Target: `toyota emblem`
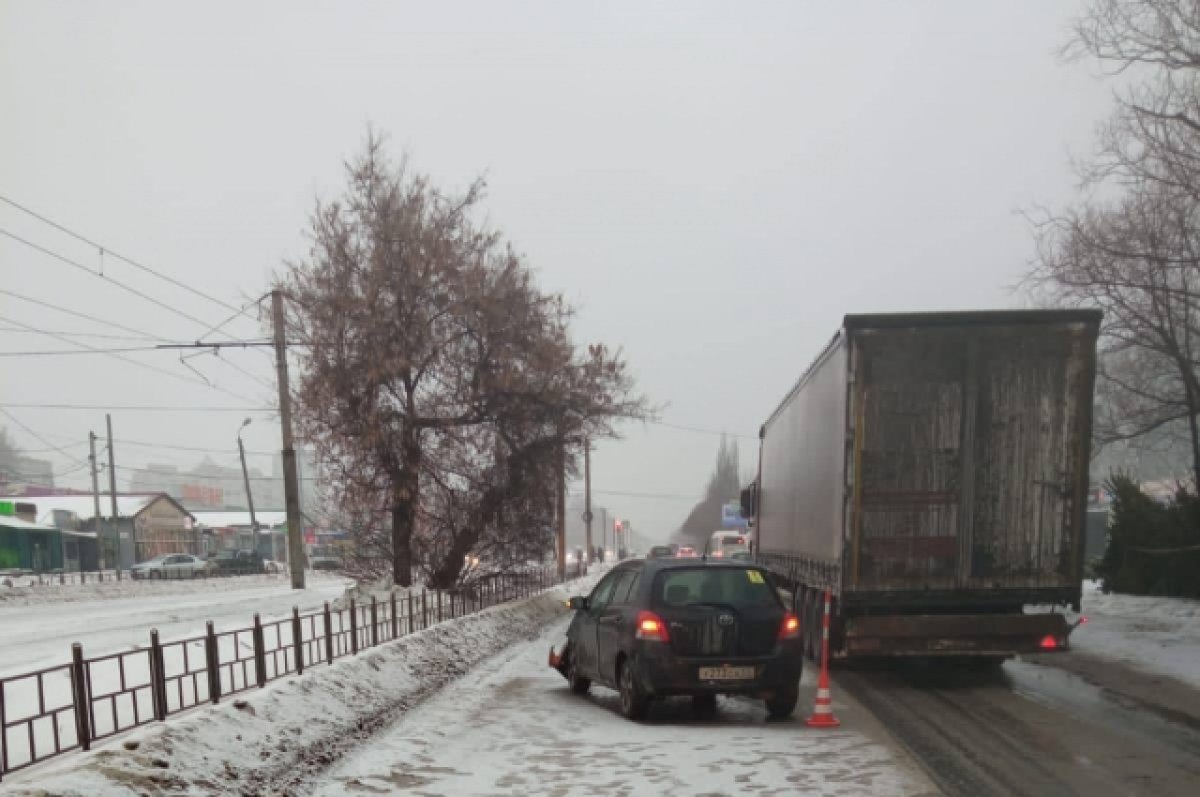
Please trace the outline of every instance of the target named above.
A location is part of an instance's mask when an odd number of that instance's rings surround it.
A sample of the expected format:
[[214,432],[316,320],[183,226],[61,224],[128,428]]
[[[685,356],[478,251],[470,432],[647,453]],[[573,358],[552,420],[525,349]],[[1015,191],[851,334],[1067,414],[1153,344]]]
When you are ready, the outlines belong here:
[[723,626],[731,626],[734,622],[734,617],[729,614],[722,614],[718,616],[718,623]]

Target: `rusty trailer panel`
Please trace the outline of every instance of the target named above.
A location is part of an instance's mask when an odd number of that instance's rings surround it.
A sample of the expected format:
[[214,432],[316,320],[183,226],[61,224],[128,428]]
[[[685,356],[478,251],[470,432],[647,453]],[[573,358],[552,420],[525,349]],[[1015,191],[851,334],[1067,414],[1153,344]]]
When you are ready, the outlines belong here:
[[1033,310],[1018,321],[1010,313],[1003,323],[855,326],[850,334],[854,395],[849,529],[850,549],[842,588],[847,591],[1011,590],[1015,593],[1079,589],[1097,318],[1057,314],[1040,317]]
[[[1028,614],[994,615],[963,614],[959,615],[908,615],[852,617],[844,620],[844,638],[840,653],[847,656],[894,656],[981,655],[994,656],[1041,652],[1061,652],[1069,649],[1070,626],[1061,614]],[[1053,646],[1048,647],[1045,642],[1048,637],[1054,641]]]

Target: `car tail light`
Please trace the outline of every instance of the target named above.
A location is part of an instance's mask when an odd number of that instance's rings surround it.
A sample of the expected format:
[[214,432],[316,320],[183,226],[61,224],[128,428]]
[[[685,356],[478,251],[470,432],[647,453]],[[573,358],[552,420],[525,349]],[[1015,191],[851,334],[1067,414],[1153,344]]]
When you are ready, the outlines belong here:
[[1058,640],[1052,635],[1045,635],[1039,643],[1039,648],[1043,650],[1056,650],[1059,646]]
[[1087,617],[1085,616],[1081,616],[1078,622],[1080,625],[1084,625],[1088,623],[1089,621]]
[[654,613],[649,611],[640,611],[637,616],[635,638],[644,640],[666,642],[670,640],[666,625],[662,619]]
[[740,537],[736,538],[736,544],[744,544],[745,542],[744,537]]
[[723,557],[723,552],[719,550],[717,551],[716,551],[712,554],[714,558],[719,558]]
[[794,613],[788,612],[784,617],[779,631],[778,638],[782,640],[798,639],[800,635],[800,620]]

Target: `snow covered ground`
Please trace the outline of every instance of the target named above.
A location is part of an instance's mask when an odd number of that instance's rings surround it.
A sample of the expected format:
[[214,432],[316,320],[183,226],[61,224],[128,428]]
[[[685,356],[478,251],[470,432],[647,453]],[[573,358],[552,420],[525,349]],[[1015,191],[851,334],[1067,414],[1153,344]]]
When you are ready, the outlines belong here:
[[0,675],[12,675],[70,661],[71,643],[81,642],[86,657],[149,645],[149,629],[157,628],[163,641],[203,633],[206,620],[213,620],[218,630],[249,626],[256,611],[266,619],[290,614],[293,605],[309,611],[342,596],[350,582],[343,578],[309,573],[305,591],[292,590],[286,577],[257,576],[191,581],[130,581],[0,589]]
[[[784,795],[911,795],[935,793],[923,775],[886,744],[871,738],[845,715],[843,729],[833,731],[808,729],[801,718],[811,708],[812,672],[806,673],[805,705],[787,722],[768,722],[761,700],[721,698],[716,717],[697,717],[686,698],[656,703],[646,723],[631,722],[620,715],[616,693],[596,686],[588,697],[573,696],[560,675],[546,666],[547,649],[564,638],[567,619],[553,623],[535,642],[513,647],[481,667],[478,674],[454,684],[407,714],[400,722],[335,768],[314,792],[321,797],[408,792],[441,795],[549,794],[558,795]],[[835,710],[849,710],[839,695]]]
[[566,622],[565,595],[586,592],[595,575],[582,582],[432,627],[392,643],[229,700],[119,737],[93,753],[66,757],[14,776],[0,790],[14,795],[122,797],[137,794],[209,795],[226,794],[541,794],[574,795],[702,794],[923,795],[936,793],[921,773],[896,750],[866,712],[835,692],[835,707],[845,724],[837,731],[807,729],[800,719],[812,702],[812,674],[805,678],[804,703],[792,721],[768,724],[761,703],[724,700],[715,719],[697,719],[685,700],[660,704],[646,724],[631,723],[617,715],[614,694],[597,688],[589,699],[570,695],[562,678],[545,665],[549,644],[562,642]]
[[1083,614],[1089,622],[1075,631],[1070,638],[1073,650],[1098,657],[1113,659],[1142,670],[1168,676],[1200,689],[1200,601],[1171,598],[1144,597],[1101,593],[1097,582],[1087,581],[1083,601]]

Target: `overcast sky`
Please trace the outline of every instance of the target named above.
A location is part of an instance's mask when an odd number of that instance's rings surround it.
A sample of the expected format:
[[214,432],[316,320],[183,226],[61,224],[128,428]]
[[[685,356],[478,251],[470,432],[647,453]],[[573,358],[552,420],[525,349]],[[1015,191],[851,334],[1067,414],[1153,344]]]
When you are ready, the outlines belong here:
[[[528,257],[546,289],[564,292],[578,307],[577,339],[621,347],[667,423],[741,434],[744,469],[757,460],[756,429],[848,312],[1007,307],[1020,302],[1010,290],[1031,256],[1031,235],[1015,211],[1039,203],[1058,206],[1073,195],[1069,156],[1087,154],[1095,124],[1108,112],[1109,92],[1091,65],[1064,65],[1055,58],[1077,1],[813,3],[345,2],[68,3],[0,0],[0,193],[104,245],[235,306],[263,294],[283,258],[299,253],[312,200],[340,190],[342,162],[360,147],[368,122],[448,189],[486,173],[489,217]],[[190,321],[0,234],[2,289],[174,339],[192,339],[231,313],[105,256],[104,273],[195,317]],[[0,404],[247,406],[246,402],[197,382],[175,353],[132,353],[128,358],[163,368],[182,380],[101,355],[3,358]],[[600,443],[592,462],[597,500],[647,532],[665,535],[679,525],[713,468],[716,436],[639,424],[620,441]],[[116,412],[116,439],[218,449],[212,459],[233,465],[240,412]],[[11,330],[13,321],[45,330],[126,334],[0,294],[0,351],[73,349],[55,338]],[[7,407],[12,415],[68,454],[47,453],[61,472],[76,467],[90,429],[103,433],[104,412]],[[100,253],[0,202],[0,228],[96,269]],[[207,354],[190,362],[220,388],[267,404],[272,391]],[[196,463],[199,453],[118,445],[118,464]],[[279,428],[261,414],[245,435],[252,450],[278,449]],[[270,382],[271,362],[260,353],[233,351],[221,355]],[[46,448],[22,428],[0,417],[23,448]],[[230,336],[259,336],[256,324],[244,319],[228,326]],[[90,346],[139,345],[131,341],[77,337]],[[84,469],[59,482],[86,486]]]

